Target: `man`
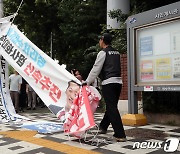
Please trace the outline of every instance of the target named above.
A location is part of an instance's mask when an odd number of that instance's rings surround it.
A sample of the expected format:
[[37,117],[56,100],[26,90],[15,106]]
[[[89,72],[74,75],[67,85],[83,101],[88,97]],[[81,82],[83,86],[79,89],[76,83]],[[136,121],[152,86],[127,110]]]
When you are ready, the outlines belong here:
[[48,107],[51,111],[53,113],[62,121],[65,121],[65,117],[66,119],[65,115],[68,111],[69,112],[70,109],[72,104],[73,104],[74,99],[76,98],[78,94],[80,89],[80,85],[74,81],[72,80],[68,82],[68,86],[65,92],[66,94],[66,102],[65,107],[62,107],[55,105],[50,104]]
[[66,90],[66,94],[67,98],[66,102],[67,102],[65,106],[65,112],[69,112],[70,109],[73,103],[74,99],[78,96],[80,88],[80,85],[75,82],[76,81],[70,80],[72,81],[68,82],[68,86]]
[[82,82],[83,81],[82,77],[80,73],[77,69],[72,69],[71,72],[76,78]]
[[31,110],[31,106],[33,110],[36,110],[36,103],[37,97],[36,93],[32,87],[28,84],[26,84],[26,91],[28,99],[28,105],[27,110]]
[[100,127],[101,133],[105,134],[107,131],[108,127],[111,123],[114,130],[114,136],[117,142],[127,141],[126,140],[126,136],[124,130],[119,112],[117,108],[117,106],[122,86],[121,72],[120,65],[120,55],[118,51],[111,47],[111,45],[112,37],[110,33],[105,33],[100,37],[99,44],[102,49],[98,54],[95,62],[86,80],[87,84],[89,85],[94,82],[94,81],[99,74],[102,81],[102,94],[103,94],[106,105],[106,111],[104,116],[100,124]]
[[[53,113],[62,121],[65,121],[67,113],[68,113],[71,108],[72,105],[75,99],[78,95],[80,90],[80,85],[76,82],[73,80],[72,80],[68,82],[68,86],[65,92],[66,94],[66,100],[65,107],[61,107],[56,105],[50,104],[48,107],[51,111]],[[86,89],[88,97],[91,107],[93,113],[94,113],[98,105],[98,103],[101,98],[101,97],[98,91],[94,88],[94,89],[90,87]]]
[[18,113],[19,111],[19,94],[21,89],[22,79],[22,78],[16,70],[14,70],[14,74],[13,74],[9,76],[10,86],[10,94],[13,104],[15,107],[16,112]]
[[20,112],[24,112],[24,109],[27,105],[27,100],[26,87],[27,83],[25,79],[23,78],[22,77],[22,81],[20,94],[19,99],[20,97],[19,102],[20,111],[19,109]]

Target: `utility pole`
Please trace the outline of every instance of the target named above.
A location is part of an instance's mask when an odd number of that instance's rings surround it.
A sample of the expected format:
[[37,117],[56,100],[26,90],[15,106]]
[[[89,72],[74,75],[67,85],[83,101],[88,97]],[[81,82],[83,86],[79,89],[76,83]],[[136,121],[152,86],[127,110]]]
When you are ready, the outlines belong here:
[[129,13],[130,7],[130,0],[107,0],[107,29],[119,29],[120,27],[120,22],[122,21],[118,22],[117,23],[117,19],[111,19],[109,16],[109,12],[115,10],[119,9],[123,12],[121,13],[127,14]]
[[52,50],[53,38],[53,34],[52,36],[53,33],[51,31],[51,36],[50,40],[51,38],[50,47],[50,56],[52,59]]
[[4,17],[3,16],[3,0],[0,0],[0,18]]

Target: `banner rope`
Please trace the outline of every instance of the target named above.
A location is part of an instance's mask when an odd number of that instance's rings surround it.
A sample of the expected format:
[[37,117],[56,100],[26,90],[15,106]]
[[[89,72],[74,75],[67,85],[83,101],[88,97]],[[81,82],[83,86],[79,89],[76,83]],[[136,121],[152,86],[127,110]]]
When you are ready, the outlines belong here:
[[4,36],[7,37],[7,33],[8,34],[11,27],[15,19],[15,18],[17,15],[22,5],[23,1],[24,0],[21,0],[20,6],[19,4],[17,11],[16,10],[16,14],[15,12],[11,22],[9,23],[11,23],[8,30],[6,35]]
[[108,139],[110,140],[107,140],[102,137],[98,137],[98,136],[100,129],[98,124],[96,124],[95,127],[86,131],[85,134],[83,134],[79,140],[80,145],[83,146],[82,141],[81,143],[82,139],[85,143],[91,143],[92,147],[93,146],[99,147],[101,145],[99,144],[104,144],[106,145],[111,144],[113,143],[113,139],[111,138]]
[[12,25],[15,19],[15,18],[19,11],[22,5],[23,1],[24,0],[21,0],[21,1],[20,5],[19,5],[17,10],[12,20],[11,25]]

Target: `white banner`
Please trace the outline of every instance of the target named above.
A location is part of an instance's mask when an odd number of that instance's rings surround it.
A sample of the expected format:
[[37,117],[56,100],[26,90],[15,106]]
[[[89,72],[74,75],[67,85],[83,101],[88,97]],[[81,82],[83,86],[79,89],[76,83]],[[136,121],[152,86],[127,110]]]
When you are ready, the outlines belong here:
[[[27,38],[24,34],[20,32],[16,26],[11,23],[7,21],[2,23],[1,27],[0,40],[0,53],[9,64],[25,79],[38,95],[49,109],[53,113],[64,123],[64,127],[65,132],[71,133],[77,136],[78,132],[83,132],[88,129],[93,127],[95,124],[94,120],[93,115],[98,105],[98,103],[101,97],[97,90],[92,87],[86,87],[81,88],[81,83],[75,76],[70,73],[63,67],[59,65],[52,59],[42,51]],[[11,100],[9,94],[9,89],[6,89],[6,99],[4,96],[3,88],[1,88],[0,105],[3,115],[10,115],[9,112],[15,114],[14,108]],[[5,80],[2,81],[0,86],[3,87],[3,82],[9,81],[4,78]],[[1,102],[5,102],[9,99],[8,103],[1,103]],[[5,109],[7,105],[8,109]],[[4,111],[8,111],[5,114]]]
[[16,122],[24,120],[29,120],[29,119],[23,116],[16,114],[12,101],[10,96],[9,89],[9,85],[8,78],[9,80],[8,73],[8,65],[7,61],[2,57],[4,56],[0,56],[0,88],[0,122],[10,122],[8,121]]
[[16,26],[10,23],[6,23],[2,26],[2,30],[0,36],[0,53],[8,62],[31,86],[39,96],[42,100],[58,118],[60,111],[65,111],[65,106],[67,102],[70,98],[66,96],[66,90],[69,86],[69,82],[73,80],[77,84],[81,84],[79,80],[66,70],[58,64],[35,45],[24,35],[20,32]]
[[[8,64],[6,60],[0,54],[0,122],[10,122],[8,121],[14,122],[18,122],[24,120],[29,120],[29,119],[23,116],[16,114],[12,101],[10,96],[9,87],[9,81],[8,68]],[[6,23],[10,23],[8,21],[13,17],[15,16],[13,15],[11,16],[10,16],[3,18],[0,19],[0,23],[4,23],[0,25],[0,33],[3,29],[4,25],[6,25]]]

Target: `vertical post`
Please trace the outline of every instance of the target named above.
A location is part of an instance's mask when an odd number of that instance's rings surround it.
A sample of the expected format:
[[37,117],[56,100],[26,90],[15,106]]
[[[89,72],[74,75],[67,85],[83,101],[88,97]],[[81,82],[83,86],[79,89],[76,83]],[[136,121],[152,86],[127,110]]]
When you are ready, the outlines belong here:
[[137,91],[134,91],[135,77],[135,67],[134,62],[135,56],[133,52],[132,52],[134,47],[132,43],[130,43],[133,39],[132,40],[133,36],[133,35],[134,34],[130,33],[130,29],[127,29],[127,35],[128,43],[127,47],[128,51],[127,53],[128,55],[128,113],[133,114],[137,114],[138,112],[138,104]]
[[3,16],[3,0],[0,0],[0,18],[4,17]]
[[52,35],[52,31],[51,33],[51,37],[50,50],[50,56],[52,59],[52,45],[53,43],[52,38],[53,40]]
[[116,22],[118,21],[115,19],[111,19],[109,16],[109,11],[111,11],[119,9],[123,12],[121,13],[127,14],[129,13],[130,7],[130,0],[107,0],[107,29],[119,29],[120,27],[120,22]]
[[130,42],[129,44],[130,40],[130,30],[128,27],[127,32],[127,43],[128,41],[127,48],[127,62],[128,68],[127,66],[128,70],[127,69],[128,73],[128,113],[131,114],[132,114],[132,107],[131,103],[132,101],[130,95],[131,97],[131,62],[130,64],[131,60],[130,47]]

